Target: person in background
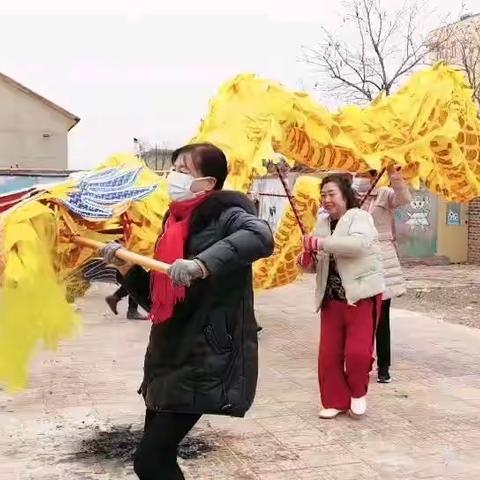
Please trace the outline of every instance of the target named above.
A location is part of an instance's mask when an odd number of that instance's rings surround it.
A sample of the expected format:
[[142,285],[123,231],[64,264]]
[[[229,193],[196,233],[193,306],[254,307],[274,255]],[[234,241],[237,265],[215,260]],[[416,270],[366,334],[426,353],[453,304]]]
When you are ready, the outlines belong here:
[[[107,266],[101,258],[93,258],[82,266],[82,273],[83,279],[90,283],[121,284],[121,279],[118,272],[115,268]],[[124,297],[128,296],[128,292],[122,287],[120,287],[111,295],[105,298],[106,302],[111,310],[116,315],[118,315],[117,305]],[[128,304],[127,319],[134,320],[146,320],[147,317],[138,312],[138,305],[133,298],[129,297],[128,300]]]
[[115,315],[118,315],[118,303],[124,298],[128,296],[128,308],[126,318],[130,320],[147,320],[147,317],[138,311],[138,304],[132,297],[128,295],[128,291],[121,285],[113,294],[106,297],[105,300],[107,304],[111,310]]
[[[260,217],[260,202],[259,195],[255,194],[250,194],[249,197],[252,201],[255,207],[257,216]],[[257,333],[260,335],[263,330],[263,327],[257,323]]]
[[258,198],[254,198],[253,201],[255,208],[256,208],[257,216],[259,216],[260,206],[260,200]]
[[167,179],[171,203],[165,219],[163,232],[158,238],[154,258],[171,265],[167,273],[154,272],[149,274],[141,268],[121,264],[114,254],[121,246],[113,242],[104,247],[103,258],[108,264],[116,263],[123,277],[122,285],[150,315],[152,326],[144,364],[144,377],[140,390],[146,403],[145,432],[135,455],[134,469],[140,480],[180,480],[185,479],[177,462],[178,445],[204,413],[243,417],[252,404],[255,396],[258,371],[257,325],[255,320],[252,272],[252,263],[273,253],[274,244],[272,233],[267,223],[258,218],[253,203],[242,193],[222,190],[227,174],[227,163],[224,153],[211,143],[185,145],[172,154],[173,169]]
[[313,235],[304,237],[303,251],[299,258],[299,265],[306,272],[316,273],[315,303],[317,311],[321,311],[321,326],[318,371],[322,407],[319,418],[330,419],[347,412],[357,419],[366,413],[367,406],[366,397],[373,358],[374,336],[381,304],[381,295],[385,287],[377,241],[377,232],[370,214],[358,208],[358,203],[351,185],[351,178],[341,174],[332,174],[325,177],[321,182],[322,205],[326,212],[320,214]]
[[[386,284],[386,289],[383,295],[380,318],[376,334],[377,372],[377,382],[382,383],[391,383],[391,377],[390,373],[391,359],[390,308],[392,298],[402,295],[406,292],[406,285],[395,245],[394,224],[395,220],[394,215],[396,209],[410,203],[411,199],[410,191],[401,173],[401,168],[391,166],[387,171],[390,181],[390,187],[379,187],[372,190],[363,203],[362,208],[371,214],[376,228],[379,234],[379,241]],[[364,174],[356,174],[353,185],[359,196],[363,199],[377,175],[377,170],[372,170]]]

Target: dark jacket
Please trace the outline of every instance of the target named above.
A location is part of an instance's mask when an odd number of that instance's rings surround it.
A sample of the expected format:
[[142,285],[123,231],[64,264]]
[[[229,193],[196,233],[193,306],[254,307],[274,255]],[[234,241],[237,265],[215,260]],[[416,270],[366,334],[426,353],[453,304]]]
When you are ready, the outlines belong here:
[[[258,369],[257,337],[252,282],[252,264],[255,260],[272,255],[274,245],[271,231],[267,223],[257,218],[254,205],[245,195],[236,192],[218,191],[197,208],[193,215],[186,250],[186,258],[197,258],[203,262],[210,274],[206,279],[195,281],[187,291],[185,301],[176,306],[173,317],[163,324],[153,324],[144,364],[144,380],[141,388],[147,407],[153,410],[243,416],[252,404],[255,395]],[[140,268],[134,268],[126,275],[123,284],[134,298],[148,310],[150,306],[149,285],[149,275]]]

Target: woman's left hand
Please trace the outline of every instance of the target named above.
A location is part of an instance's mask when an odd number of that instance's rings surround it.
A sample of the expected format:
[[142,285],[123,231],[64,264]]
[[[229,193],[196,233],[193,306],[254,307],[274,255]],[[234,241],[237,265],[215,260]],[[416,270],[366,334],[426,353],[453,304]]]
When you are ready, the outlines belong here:
[[313,252],[309,252],[303,251],[299,256],[297,259],[297,263],[300,268],[305,271],[309,271],[314,269],[315,267],[315,257]]
[[180,286],[189,287],[192,281],[196,279],[204,277],[204,272],[198,261],[194,260],[178,259],[173,263],[167,271],[168,276],[169,276],[175,285]]
[[393,176],[402,176],[402,166],[397,164],[398,165],[391,165],[387,168],[387,172],[390,179]]

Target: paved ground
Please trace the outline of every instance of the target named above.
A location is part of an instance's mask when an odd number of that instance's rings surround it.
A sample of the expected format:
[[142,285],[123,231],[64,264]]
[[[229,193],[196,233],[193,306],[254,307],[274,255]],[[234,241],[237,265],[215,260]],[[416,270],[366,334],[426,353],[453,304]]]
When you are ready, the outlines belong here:
[[[265,330],[261,338],[261,370],[256,404],[245,420],[205,417],[182,450],[182,463],[188,479],[215,480],[335,480],[477,479],[480,475],[480,330],[444,322],[435,317],[401,310],[394,311],[395,382],[389,385],[371,384],[368,417],[358,422],[344,417],[331,421],[318,420],[319,406],[316,378],[318,322],[311,309],[311,282],[306,280],[289,287],[263,294],[258,298],[258,316]],[[143,404],[135,392],[141,375],[141,364],[148,333],[148,322],[128,322],[106,314],[100,290],[79,303],[84,319],[84,332],[77,340],[67,343],[55,354],[41,354],[34,363],[30,389],[12,399],[0,394],[0,480],[109,480],[134,479],[129,458],[141,428]]]

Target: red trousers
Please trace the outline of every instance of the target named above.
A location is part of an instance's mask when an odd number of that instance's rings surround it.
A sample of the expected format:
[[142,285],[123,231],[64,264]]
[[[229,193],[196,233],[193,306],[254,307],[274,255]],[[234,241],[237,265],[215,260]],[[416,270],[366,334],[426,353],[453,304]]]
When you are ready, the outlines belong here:
[[359,398],[366,395],[368,389],[369,375],[373,362],[373,353],[375,333],[381,307],[381,294],[373,298],[359,301],[355,306],[349,305],[345,302],[330,299],[324,302],[321,312],[321,332],[318,367],[321,400],[324,408],[333,408],[341,410],[349,410],[351,398]]

